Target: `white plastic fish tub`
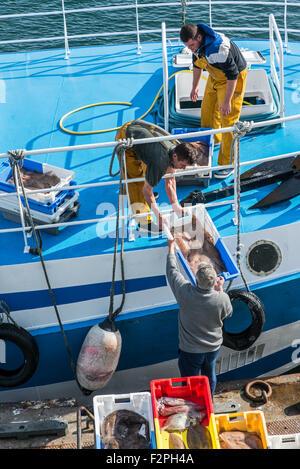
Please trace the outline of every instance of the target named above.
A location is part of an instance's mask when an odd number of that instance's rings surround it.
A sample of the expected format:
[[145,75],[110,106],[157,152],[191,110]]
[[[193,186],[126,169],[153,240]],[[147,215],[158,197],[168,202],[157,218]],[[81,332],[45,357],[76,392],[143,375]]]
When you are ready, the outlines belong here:
[[[23,168],[29,171],[36,171],[43,173],[51,172],[57,176],[61,181],[50,189],[58,189],[52,192],[44,192],[40,193],[28,194],[28,199],[31,199],[42,204],[54,203],[58,194],[63,186],[69,185],[70,182],[74,179],[75,175],[73,171],[62,168],[33,160],[24,158],[23,163]],[[7,192],[15,192],[15,185],[7,182],[12,175],[12,171],[10,164],[8,160],[4,160],[0,165],[0,190]],[[25,188],[25,192],[26,191],[30,190]]]
[[[227,270],[218,274],[224,277],[224,281],[230,281],[239,276],[239,271],[235,262],[219,234],[215,226],[204,205],[205,204],[198,204],[195,206],[186,208],[186,215],[183,217],[177,217],[174,213],[169,216],[165,216],[168,226],[165,230],[166,236],[169,237],[170,233],[169,231],[171,227],[177,228],[181,227],[184,232],[185,227],[192,223],[192,217],[196,216],[196,239],[203,240],[204,233],[204,229],[210,233],[213,239],[215,248],[217,249],[226,269]],[[196,285],[196,281],[195,276],[188,263],[178,246],[176,246],[176,252],[179,262],[183,269],[182,273],[184,274],[186,278],[190,280],[193,285]]]
[[96,449],[103,449],[101,431],[101,427],[104,420],[110,413],[119,410],[127,410],[136,412],[149,421],[150,440],[151,448],[156,449],[156,443],[154,425],[152,403],[151,394],[148,392],[142,392],[140,393],[119,394],[103,395],[98,395],[93,398],[93,405],[95,421],[95,443]]
[[294,434],[278,435],[268,436],[269,442],[269,448],[272,449],[300,449],[300,433],[296,433],[298,434]]
[[[68,209],[73,208],[75,203],[79,197],[79,192],[73,191],[63,199],[61,204],[57,208],[57,210],[53,213],[48,214],[41,211],[30,209],[31,214],[34,220],[39,221],[42,223],[58,223],[61,217]],[[19,204],[17,196],[10,197],[0,197],[0,212],[2,213],[3,217],[15,222],[20,223],[20,213]],[[8,215],[15,215],[14,219],[6,217]],[[0,194],[4,192],[0,191]],[[26,214],[28,212],[25,210]]]
[[[244,103],[241,110],[241,115],[242,117],[268,113],[273,112],[274,108],[273,96],[271,90],[267,73],[265,69],[254,69],[248,70],[248,74],[244,98]],[[175,110],[177,114],[187,115],[201,118],[201,105],[205,90],[208,77],[208,73],[203,71],[199,85],[198,94],[199,97],[197,102],[193,103],[190,99],[190,93],[192,86],[193,75],[190,73],[180,73],[175,76]],[[252,105],[247,104],[247,98],[252,98],[256,97],[260,103]]]

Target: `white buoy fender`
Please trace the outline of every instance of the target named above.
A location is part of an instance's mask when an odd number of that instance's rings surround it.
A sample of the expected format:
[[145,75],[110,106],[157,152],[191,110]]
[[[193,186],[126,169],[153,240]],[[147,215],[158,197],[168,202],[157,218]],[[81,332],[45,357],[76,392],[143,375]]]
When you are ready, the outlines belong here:
[[102,388],[106,385],[113,375],[118,364],[120,355],[122,342],[121,335],[115,324],[107,318],[103,323],[97,324],[90,329],[82,345],[78,358],[76,371],[78,383],[85,389],[91,392]]

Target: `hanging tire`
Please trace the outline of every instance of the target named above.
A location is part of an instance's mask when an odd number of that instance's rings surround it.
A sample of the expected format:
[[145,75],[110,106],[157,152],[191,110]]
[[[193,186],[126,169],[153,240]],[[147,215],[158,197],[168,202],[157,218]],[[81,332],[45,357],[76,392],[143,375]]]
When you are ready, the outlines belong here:
[[9,323],[2,323],[0,326],[0,340],[12,342],[14,344],[20,349],[24,357],[24,363],[19,367],[13,370],[7,370],[0,367],[0,387],[13,387],[21,385],[30,379],[33,375],[37,367],[39,359],[39,351],[35,340],[28,331],[22,328]]
[[252,292],[236,289],[228,292],[231,302],[235,300],[239,300],[245,303],[248,307],[251,313],[252,319],[251,325],[246,329],[239,333],[227,333],[223,325],[223,345],[234,350],[242,351],[248,348],[257,340],[263,329],[265,322],[265,313],[262,301]]

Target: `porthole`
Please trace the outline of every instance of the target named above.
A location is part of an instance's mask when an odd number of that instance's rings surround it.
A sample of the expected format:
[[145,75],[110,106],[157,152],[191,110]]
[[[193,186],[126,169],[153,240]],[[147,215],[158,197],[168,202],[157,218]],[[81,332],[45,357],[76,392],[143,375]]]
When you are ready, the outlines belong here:
[[248,269],[254,274],[260,276],[265,276],[269,275],[277,270],[281,263],[282,259],[280,248],[272,241],[261,240],[251,245],[246,255],[246,261]]

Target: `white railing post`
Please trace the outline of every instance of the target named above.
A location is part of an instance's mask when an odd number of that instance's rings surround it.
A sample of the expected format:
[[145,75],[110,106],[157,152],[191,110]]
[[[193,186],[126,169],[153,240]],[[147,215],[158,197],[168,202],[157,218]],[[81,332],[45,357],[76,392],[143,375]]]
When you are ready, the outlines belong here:
[[67,29],[66,20],[65,8],[64,4],[64,0],[62,0],[62,11],[63,15],[64,31],[65,50],[65,59],[69,59],[68,58],[70,54],[70,51],[68,41]]
[[138,0],[135,0],[136,18],[136,22],[137,40],[137,54],[140,55],[141,53],[140,37],[139,26],[139,22],[138,5]]
[[284,11],[284,32],[285,36],[284,37],[284,42],[285,52],[288,53],[290,52],[288,48],[288,40],[287,23],[287,0],[285,0]]
[[[279,91],[280,99],[280,118],[285,118],[284,88],[284,75],[283,52],[283,46],[281,37],[273,14],[269,14],[269,25],[270,47],[270,60],[271,76],[277,87]],[[277,62],[279,66],[279,80],[277,75],[276,66],[274,60],[275,55]],[[278,44],[279,54],[276,46],[274,39],[274,31],[278,42]],[[282,124],[283,128],[285,126],[284,121]]]
[[212,7],[211,0],[209,0],[209,16],[210,26],[212,29]]
[[168,95],[168,65],[167,61],[168,59],[167,55],[166,34],[166,25],[164,21],[162,24],[162,42],[163,64],[163,78],[164,100],[164,127],[167,132],[169,131],[169,116]]

